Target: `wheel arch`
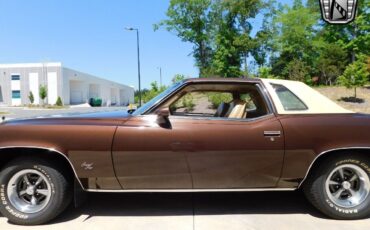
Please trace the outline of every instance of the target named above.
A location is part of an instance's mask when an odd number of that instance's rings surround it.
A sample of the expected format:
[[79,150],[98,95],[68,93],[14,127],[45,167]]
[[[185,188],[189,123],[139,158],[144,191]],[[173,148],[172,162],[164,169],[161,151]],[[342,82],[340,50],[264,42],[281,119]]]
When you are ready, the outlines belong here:
[[318,154],[315,158],[311,163],[305,175],[305,176],[299,184],[297,189],[301,188],[304,183],[309,176],[314,170],[316,166],[320,164],[320,162],[321,162],[326,159],[333,156],[335,154],[347,154],[351,151],[356,153],[357,154],[364,154],[364,155],[368,154],[369,159],[370,157],[370,146],[368,147],[349,147],[337,148],[324,151]]
[[79,184],[82,190],[85,190],[75,170],[73,165],[67,156],[62,152],[58,150],[52,148],[36,146],[7,146],[3,147],[0,147],[0,159],[2,159],[0,162],[0,172],[4,166],[9,162],[14,159],[21,157],[31,156],[35,156],[47,160],[56,157],[61,160],[57,162],[65,168],[67,168],[71,176],[73,176],[75,181]]

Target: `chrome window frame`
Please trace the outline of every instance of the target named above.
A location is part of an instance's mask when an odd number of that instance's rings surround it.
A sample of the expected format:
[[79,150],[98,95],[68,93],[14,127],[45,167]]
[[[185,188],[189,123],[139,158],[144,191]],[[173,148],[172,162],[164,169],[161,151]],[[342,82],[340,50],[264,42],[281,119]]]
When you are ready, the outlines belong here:
[[[254,118],[231,118],[213,117],[191,116],[178,116],[170,115],[169,118],[175,118],[191,120],[206,120],[204,121],[210,120],[214,121],[235,122],[250,122],[267,118],[267,117],[274,116],[275,118],[276,110],[274,106],[273,106],[271,98],[267,90],[264,85],[260,82],[200,82],[197,84],[245,84],[254,85],[264,101],[267,110],[267,114]],[[157,108],[161,106],[162,103],[166,101],[174,95],[176,94],[184,88],[193,83],[191,82],[185,82],[175,90],[161,99],[157,101],[154,105],[140,115],[137,116],[154,115],[153,113]]]

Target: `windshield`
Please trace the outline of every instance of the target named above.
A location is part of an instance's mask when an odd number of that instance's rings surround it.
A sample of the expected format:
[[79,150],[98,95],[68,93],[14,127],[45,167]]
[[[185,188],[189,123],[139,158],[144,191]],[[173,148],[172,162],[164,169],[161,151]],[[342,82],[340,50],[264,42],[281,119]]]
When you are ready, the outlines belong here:
[[177,82],[155,97],[146,103],[141,107],[136,110],[132,115],[136,116],[142,114],[149,109],[159,101],[175,90],[181,85],[182,85],[182,82]]

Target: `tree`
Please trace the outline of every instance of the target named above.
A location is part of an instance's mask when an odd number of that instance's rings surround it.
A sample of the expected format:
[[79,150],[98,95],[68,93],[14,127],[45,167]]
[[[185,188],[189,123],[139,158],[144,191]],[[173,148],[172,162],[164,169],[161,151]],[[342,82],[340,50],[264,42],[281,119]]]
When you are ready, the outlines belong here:
[[370,51],[370,0],[359,0],[358,4],[361,7],[358,7],[356,18],[354,22],[349,24],[345,27],[347,32],[349,35],[349,42],[345,44],[345,48],[351,52],[351,57],[352,61],[355,61],[356,56],[369,55]]
[[347,66],[345,70],[343,75],[341,75],[338,79],[338,83],[348,88],[354,88],[354,98],[357,99],[357,87],[363,87],[366,83],[368,79],[369,73],[367,69],[367,67],[364,56],[361,56],[358,60]]
[[320,81],[326,85],[331,85],[336,82],[337,78],[342,75],[348,62],[348,55],[346,51],[342,47],[335,43],[325,43],[321,50],[321,52],[317,62],[318,69],[320,73]]
[[30,91],[28,97],[31,104],[35,103],[34,102],[34,96],[32,92],[33,91]]
[[147,102],[162,92],[168,87],[164,86],[158,86],[158,83],[156,81],[151,83],[151,88],[144,93],[142,93],[142,98],[145,104]]
[[212,56],[211,39],[211,30],[212,24],[210,14],[211,0],[171,0],[170,5],[166,13],[168,19],[162,21],[158,24],[154,25],[154,29],[156,30],[160,27],[164,27],[169,31],[173,32],[184,41],[192,43],[194,45],[193,50],[193,55],[196,61],[196,64],[199,68],[200,76],[204,76],[209,70]]
[[39,96],[42,101],[43,105],[45,102],[46,97],[47,99],[47,87],[44,85],[40,85],[39,90]]
[[167,13],[168,19],[162,21],[154,28],[164,27],[169,31],[173,32],[184,41],[194,44],[193,51],[193,55],[199,68],[200,76],[205,77],[214,75],[225,77],[240,77],[241,71],[242,59],[244,58],[245,69],[247,70],[247,58],[255,45],[250,35],[252,29],[252,25],[248,20],[256,16],[264,5],[262,0],[230,0],[226,1],[222,0],[171,0]]
[[258,77],[263,78],[274,78],[274,77],[271,72],[271,67],[265,67],[263,66],[259,68],[258,71]]
[[185,75],[180,74],[176,74],[172,79],[172,83],[174,84],[178,82],[180,82],[186,79]]
[[290,80],[305,82],[307,77],[308,75],[309,77],[308,68],[304,62],[298,59],[294,59],[287,65],[286,70],[287,72]]
[[[134,99],[135,103],[139,103],[139,90],[135,90],[134,95]],[[145,88],[140,90],[141,94],[142,95],[146,94],[149,90]]]
[[263,17],[262,26],[261,30],[257,32],[254,41],[254,47],[251,53],[256,62],[256,64],[262,67],[268,64],[268,59],[275,57],[279,47],[276,42],[276,37],[279,32],[277,21],[278,16],[281,14],[284,9],[282,5],[274,0],[268,0],[265,4],[265,9],[263,13]]
[[213,6],[213,19],[215,27],[214,34],[215,49],[213,59],[213,68],[216,75],[224,77],[239,77],[242,75],[241,66],[244,61],[244,74],[248,75],[247,59],[249,55],[255,47],[255,41],[250,35],[252,29],[252,25],[248,20],[255,17],[264,6],[263,2],[260,0],[251,0],[247,1],[243,0],[231,0],[227,1],[219,0],[215,0]]
[[328,42],[337,44],[347,51],[349,59],[351,62],[355,61],[355,57],[363,55],[369,55],[370,51],[370,0],[359,0],[358,3],[359,7],[358,7],[356,15],[356,19],[351,23],[344,25],[339,26],[337,25],[332,25],[321,21],[322,29],[320,32],[320,36]]
[[[299,75],[292,76],[295,80],[303,78],[302,74],[306,71],[309,75],[311,71],[317,68],[303,68],[303,66],[309,67],[313,67],[314,62],[317,55],[316,43],[316,31],[315,26],[317,25],[319,17],[319,12],[313,15],[310,9],[304,6],[301,0],[295,0],[292,7],[284,6],[284,8],[279,12],[274,21],[277,32],[274,34],[273,38],[279,55],[275,57],[272,57],[272,66],[274,75],[280,75],[286,79],[291,79],[290,73],[294,72]],[[299,67],[294,66],[295,64],[299,64],[300,70],[296,69]]]

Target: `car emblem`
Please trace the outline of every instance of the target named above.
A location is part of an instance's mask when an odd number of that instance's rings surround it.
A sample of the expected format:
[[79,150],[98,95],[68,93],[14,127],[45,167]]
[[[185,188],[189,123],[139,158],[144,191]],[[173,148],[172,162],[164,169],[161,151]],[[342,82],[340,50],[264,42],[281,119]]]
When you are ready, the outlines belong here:
[[92,170],[93,168],[93,163],[91,163],[83,162],[81,165],[81,167],[85,170]]
[[323,20],[331,24],[345,24],[350,22],[354,20],[356,13],[358,0],[320,0],[321,11]]

